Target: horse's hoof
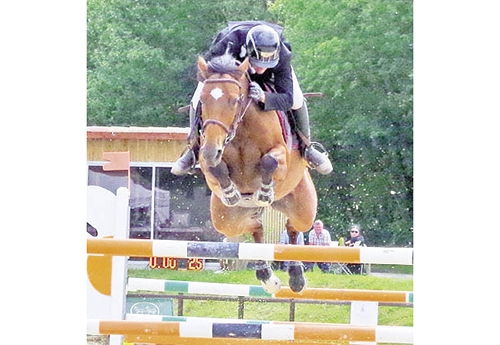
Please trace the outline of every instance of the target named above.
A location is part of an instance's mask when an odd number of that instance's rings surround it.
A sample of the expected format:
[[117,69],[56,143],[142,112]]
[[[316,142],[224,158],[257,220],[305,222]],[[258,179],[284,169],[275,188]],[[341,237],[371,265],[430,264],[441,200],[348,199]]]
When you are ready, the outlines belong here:
[[254,201],[256,205],[256,206],[261,207],[266,207],[271,205],[274,200],[257,200],[259,199],[255,200]]
[[267,263],[261,264],[263,263],[257,263],[256,266],[256,276],[258,280],[263,281],[269,280],[273,274],[273,272],[269,265]]
[[307,281],[304,275],[304,269],[302,264],[298,264],[294,265],[289,265],[288,271],[289,277],[289,286],[292,291],[298,293],[302,291],[305,287],[307,283]]
[[274,199],[274,193],[272,189],[268,192],[263,192],[260,190],[254,194],[254,203],[259,207],[265,207],[269,206],[273,203]]
[[237,190],[235,186],[232,182],[226,189],[223,189],[222,197],[221,200],[224,205],[228,207],[232,207],[237,205],[241,199],[242,199],[241,194],[238,189]]
[[263,286],[265,291],[271,294],[275,294],[276,293],[280,290],[281,286],[281,282],[279,278],[275,275],[274,274],[267,280],[262,280],[261,283]]
[[237,205],[241,199],[241,196],[233,196],[229,198],[228,198],[224,196],[221,199],[222,203],[226,206],[229,207],[233,207]]
[[265,291],[271,294],[277,293],[281,287],[281,283],[280,279],[276,276],[268,264],[263,262],[257,263],[256,275],[257,279],[261,281]]
[[296,293],[300,293],[303,289],[304,290],[307,284],[307,280],[306,280],[305,276],[300,276],[294,277],[290,276],[289,281],[289,286],[292,291]]

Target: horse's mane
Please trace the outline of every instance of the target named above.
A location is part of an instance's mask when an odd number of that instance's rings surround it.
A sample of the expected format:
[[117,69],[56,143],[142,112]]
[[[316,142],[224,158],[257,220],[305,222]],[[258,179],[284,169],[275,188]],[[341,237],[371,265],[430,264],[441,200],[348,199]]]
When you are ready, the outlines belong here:
[[[225,54],[223,55],[214,57],[209,61],[207,62],[208,70],[208,74],[228,74],[237,79],[240,79],[244,73],[238,69],[240,62],[231,55],[229,54]],[[198,72],[198,79],[202,82],[202,76]]]

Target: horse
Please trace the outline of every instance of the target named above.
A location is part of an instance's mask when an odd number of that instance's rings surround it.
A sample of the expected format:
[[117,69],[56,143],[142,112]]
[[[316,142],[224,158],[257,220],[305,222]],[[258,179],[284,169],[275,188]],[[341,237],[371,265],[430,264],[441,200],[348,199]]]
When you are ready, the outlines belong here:
[[[280,122],[276,111],[264,111],[248,95],[250,79],[248,72],[249,64],[248,57],[241,63],[228,54],[207,61],[202,57],[198,57],[198,78],[203,84],[200,100],[201,104],[201,114],[199,164],[208,186],[211,190],[210,207],[211,219],[215,229],[227,237],[234,237],[244,234],[251,234],[255,243],[263,243],[264,229],[260,218],[265,207],[269,206],[285,215],[287,219],[286,227],[291,244],[297,244],[298,233],[310,230],[316,216],[317,204],[317,196],[315,187],[307,166],[298,149],[292,149],[285,140]],[[274,293],[280,289],[281,281],[274,274],[268,262],[261,260],[255,260],[256,276],[267,292]],[[291,261],[288,270],[290,288],[296,292],[302,291],[306,284],[303,264],[299,261]]]

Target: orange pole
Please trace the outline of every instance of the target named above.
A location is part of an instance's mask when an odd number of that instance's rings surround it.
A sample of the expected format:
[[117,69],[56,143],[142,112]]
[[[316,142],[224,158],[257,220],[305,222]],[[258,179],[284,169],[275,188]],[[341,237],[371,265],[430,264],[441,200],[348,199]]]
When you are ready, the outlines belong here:
[[318,300],[329,300],[352,301],[367,301],[382,302],[403,303],[407,303],[407,296],[406,292],[399,291],[365,290],[330,289],[318,288],[308,288],[298,293],[294,292],[288,287],[282,287],[279,291],[275,293],[274,297],[279,298],[309,299]]
[[294,326],[295,331],[294,335],[294,339],[301,340],[317,340],[330,341],[334,340],[351,341],[357,341],[376,342],[376,331],[375,327],[371,326],[343,325],[337,325],[331,324],[331,325],[308,323],[296,323]]
[[167,345],[288,345],[292,344],[303,345],[348,345],[350,341],[344,341],[332,342],[332,340],[295,340],[291,341],[281,340],[245,339],[237,338],[233,339],[229,338],[184,338],[172,336],[137,335],[125,335],[124,341],[130,343],[148,344]]
[[180,324],[176,322],[161,322],[139,321],[125,321],[121,320],[117,321],[109,320],[101,320],[99,323],[99,332],[102,334],[115,334],[132,335],[137,334],[161,336],[173,336],[180,337]]
[[87,238],[87,254],[105,254],[119,256],[153,257],[153,242],[149,240],[131,239],[123,239],[91,238]]
[[294,260],[298,261],[323,262],[342,262],[361,263],[360,256],[360,248],[346,247],[335,247],[335,251],[333,253],[331,247],[327,246],[299,246],[281,245],[275,244],[274,259],[278,261],[287,261],[289,257],[294,257]]

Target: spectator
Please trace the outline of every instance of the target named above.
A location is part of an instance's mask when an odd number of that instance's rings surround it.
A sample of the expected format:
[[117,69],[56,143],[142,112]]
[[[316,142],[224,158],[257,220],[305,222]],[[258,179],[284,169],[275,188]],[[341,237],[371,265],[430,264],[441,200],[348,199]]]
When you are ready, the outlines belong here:
[[[287,230],[285,228],[281,234],[280,240],[280,244],[290,244],[289,238]],[[288,267],[289,261],[281,261],[283,262],[279,262],[279,269],[283,271],[286,271]],[[304,236],[302,232],[298,232],[297,244],[300,245],[304,245]]]
[[[361,246],[365,246],[365,241],[364,236],[361,235],[361,226],[358,224],[353,224],[350,228],[350,237],[349,239],[345,241],[345,246],[354,247]],[[354,274],[361,274],[362,264],[355,264],[351,263],[346,265],[349,270]]]
[[[286,229],[282,232],[280,239],[280,244],[290,244],[289,239],[288,233]],[[304,236],[302,232],[299,232],[298,235],[297,244],[302,245],[304,245]]]
[[[324,223],[320,220],[316,220],[313,225],[313,229],[309,232],[308,243],[309,245],[324,246],[331,246],[331,238],[330,234],[328,230],[324,229]],[[317,264],[321,271],[325,273],[329,273],[331,269],[331,264],[323,262],[309,262],[305,264],[305,270],[308,271],[308,270],[312,271],[315,264]]]
[[365,242],[364,236],[361,235],[361,226],[358,224],[353,224],[350,228],[350,238],[346,241],[345,242],[345,246],[347,246],[351,247],[363,245]]

